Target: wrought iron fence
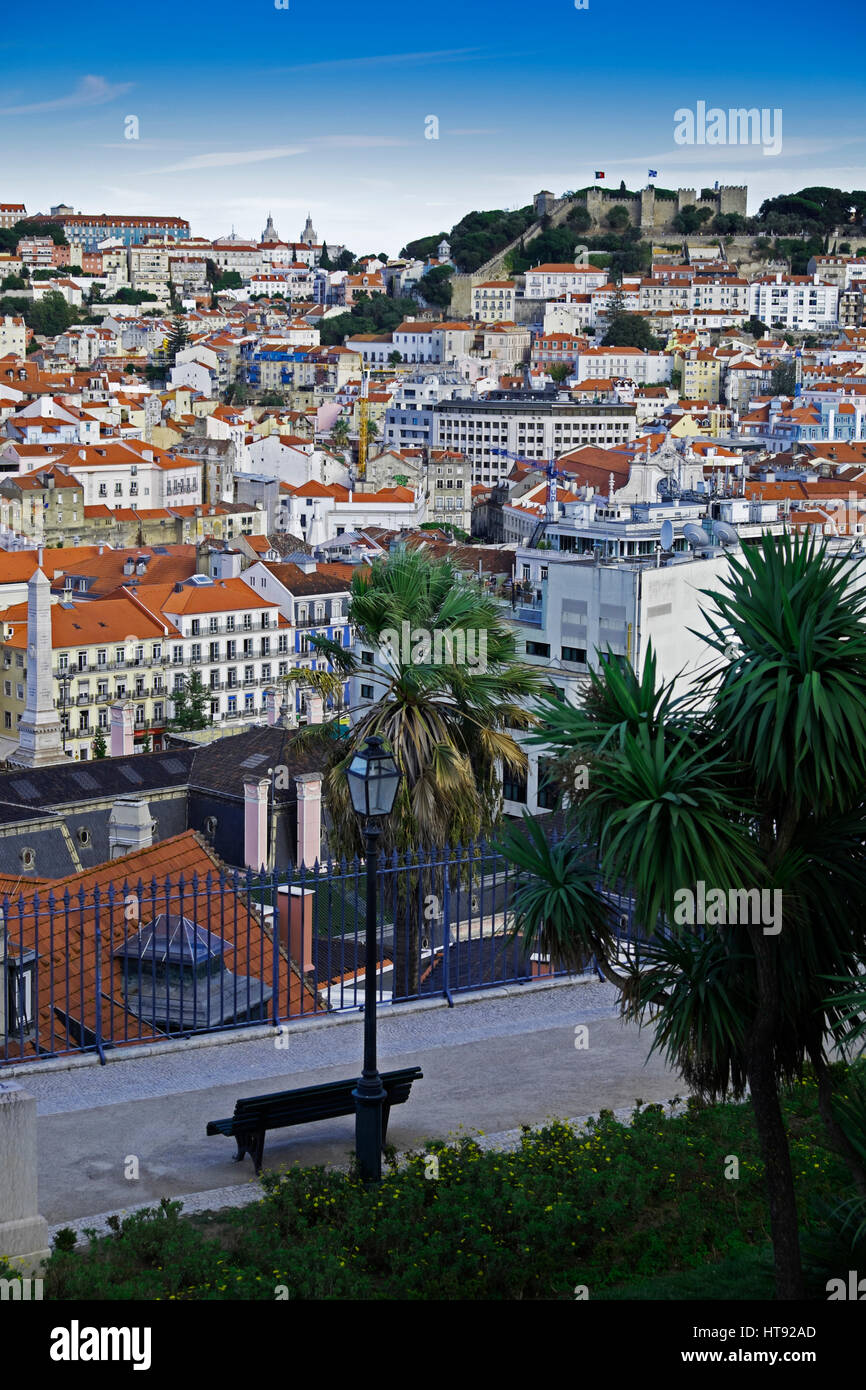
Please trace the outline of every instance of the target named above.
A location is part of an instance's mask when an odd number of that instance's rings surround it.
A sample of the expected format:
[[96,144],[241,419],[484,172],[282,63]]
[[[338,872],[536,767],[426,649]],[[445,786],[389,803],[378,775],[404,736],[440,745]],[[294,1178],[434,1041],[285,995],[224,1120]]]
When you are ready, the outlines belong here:
[[[26,881],[0,904],[0,1064],[75,1053],[96,1053],[104,1062],[106,1050],[127,1046],[362,1008],[364,991],[366,865],[357,860],[325,863],[291,873],[194,873],[147,883],[121,879],[58,894]],[[400,856],[380,857],[377,874],[377,993],[381,1005],[437,995],[450,1001],[460,992],[564,973],[509,933],[510,909],[518,871],[495,847],[480,843]],[[636,935],[631,900],[625,893],[611,896],[623,944]]]

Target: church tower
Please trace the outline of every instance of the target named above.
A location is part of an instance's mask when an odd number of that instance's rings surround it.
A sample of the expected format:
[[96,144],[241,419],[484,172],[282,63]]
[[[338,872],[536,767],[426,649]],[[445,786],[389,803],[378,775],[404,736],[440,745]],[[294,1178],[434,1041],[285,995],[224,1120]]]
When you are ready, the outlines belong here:
[[261,243],[271,243],[280,241],[278,233],[273,222],[272,215],[269,211],[266,226],[262,233],[261,238]]
[[311,215],[308,211],[308,216],[300,239],[302,243],[309,245],[317,244],[318,240],[317,235],[313,227],[311,219]]
[[18,729],[19,745],[8,761],[18,766],[37,767],[64,762],[65,756],[61,741],[61,728],[53,699],[51,608],[50,582],[38,565],[28,583],[27,659],[27,681],[25,706]]

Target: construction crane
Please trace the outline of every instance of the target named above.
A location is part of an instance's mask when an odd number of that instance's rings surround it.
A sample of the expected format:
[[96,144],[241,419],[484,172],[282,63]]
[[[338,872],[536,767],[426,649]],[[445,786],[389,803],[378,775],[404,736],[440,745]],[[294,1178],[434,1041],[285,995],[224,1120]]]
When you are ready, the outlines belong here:
[[556,480],[560,479],[573,483],[574,479],[573,475],[557,469],[555,465],[555,461],[552,457],[546,461],[518,455],[506,449],[500,448],[492,448],[490,452],[496,455],[507,457],[513,461],[524,463],[535,469],[543,467],[547,480],[546,523],[553,522],[556,518]]
[[361,378],[361,393],[359,403],[359,429],[358,468],[359,478],[364,479],[366,471],[368,440],[368,373],[362,367]]

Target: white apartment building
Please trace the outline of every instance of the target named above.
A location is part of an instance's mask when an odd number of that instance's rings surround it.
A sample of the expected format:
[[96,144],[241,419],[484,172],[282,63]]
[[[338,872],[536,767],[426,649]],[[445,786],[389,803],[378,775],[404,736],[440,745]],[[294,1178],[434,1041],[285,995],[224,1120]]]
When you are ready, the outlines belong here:
[[61,471],[75,477],[83,486],[85,507],[100,504],[115,508],[159,508],[174,505],[200,505],[202,501],[201,488],[202,464],[186,458],[174,458],[164,450],[130,441],[72,448],[63,453],[57,463]]
[[689,306],[692,312],[715,311],[747,316],[749,311],[749,284],[745,279],[737,278],[710,280],[696,278],[689,286]]
[[26,356],[27,336],[26,322],[22,316],[5,314],[0,316],[0,357],[11,355],[22,358]]
[[472,318],[493,322],[499,322],[505,320],[513,320],[515,311],[516,282],[511,280],[492,280],[472,287]]
[[785,275],[780,272],[773,276],[765,276],[751,282],[749,286],[749,312],[772,328],[779,327],[801,330],[831,327],[838,322],[839,288],[821,280],[817,273],[813,275]]
[[237,271],[244,279],[248,279],[254,274],[263,269],[262,251],[259,245],[231,237],[213,241],[212,247],[212,258],[219,269],[223,271]]
[[570,292],[586,294],[606,283],[608,277],[606,271],[593,266],[564,263],[547,263],[536,266],[525,273],[524,297],[528,299],[555,299]]
[[427,518],[424,494],[402,486],[369,493],[335,485],[329,487],[313,482],[294,488],[287,484],[281,485],[277,528],[301,537],[312,546],[323,543],[349,531],[360,530],[373,526],[388,530],[417,529]]
[[580,382],[600,378],[609,379],[623,377],[628,377],[638,385],[654,385],[664,383],[670,380],[673,368],[673,355],[663,351],[647,351],[635,347],[587,347],[576,356],[575,373]]
[[[284,561],[255,563],[243,574],[244,581],[261,597],[278,605],[281,616],[290,624],[289,654],[277,663],[277,680],[291,669],[333,670],[332,666],[311,646],[311,638],[319,636],[328,638],[349,649],[354,641],[354,630],[348,622],[350,587],[343,578],[334,578],[327,564],[320,565],[307,554],[294,554]],[[298,714],[303,707],[304,693],[299,688],[289,697]],[[348,706],[350,698],[350,681],[343,682],[343,705]]]
[[636,436],[635,405],[615,404],[576,404],[566,392],[493,391],[482,399],[458,398],[433,405],[433,448],[461,452],[471,462],[473,484],[495,484],[510,473],[512,461],[502,450],[523,458],[542,459],[557,458],[582,444],[609,445],[626,444]]

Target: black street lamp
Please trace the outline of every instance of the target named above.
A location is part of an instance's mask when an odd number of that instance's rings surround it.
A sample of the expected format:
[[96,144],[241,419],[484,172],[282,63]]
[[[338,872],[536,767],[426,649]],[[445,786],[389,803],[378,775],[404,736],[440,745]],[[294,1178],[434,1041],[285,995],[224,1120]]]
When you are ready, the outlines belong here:
[[347,779],[353,808],[358,816],[364,819],[366,865],[367,869],[363,1071],[353,1095],[356,1103],[356,1156],[362,1182],[371,1183],[381,1181],[383,1105],[386,1095],[377,1066],[376,1051],[376,981],[377,881],[378,844],[382,831],[378,821],[389,815],[393,807],[400,780],[400,772],[392,755],[384,746],[380,737],[369,737],[354,755],[347,771]]

